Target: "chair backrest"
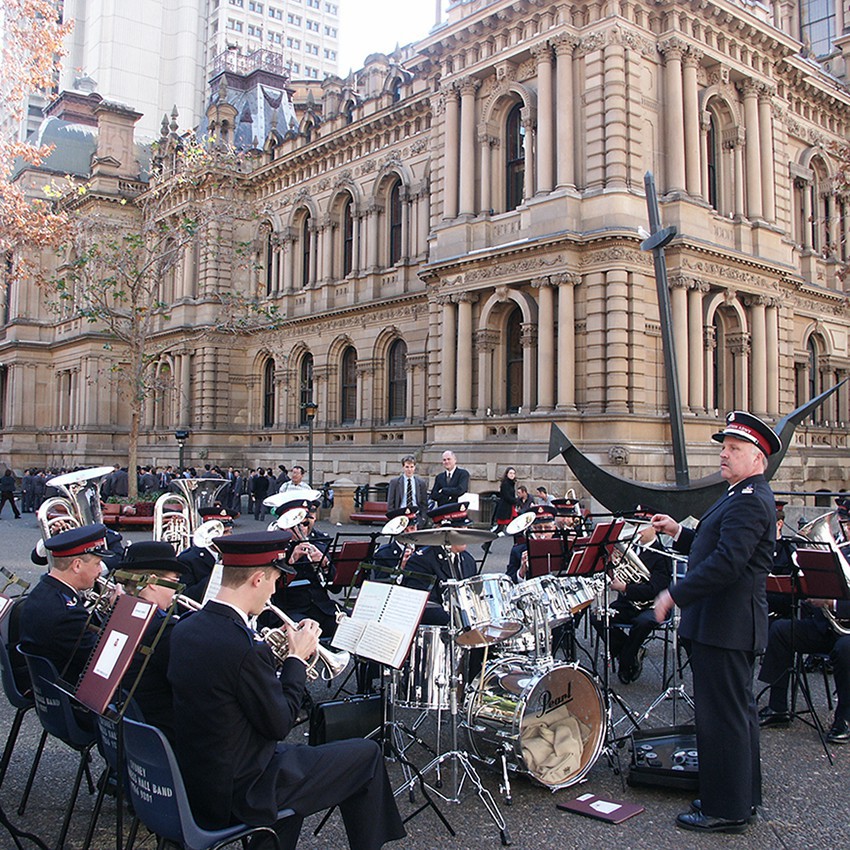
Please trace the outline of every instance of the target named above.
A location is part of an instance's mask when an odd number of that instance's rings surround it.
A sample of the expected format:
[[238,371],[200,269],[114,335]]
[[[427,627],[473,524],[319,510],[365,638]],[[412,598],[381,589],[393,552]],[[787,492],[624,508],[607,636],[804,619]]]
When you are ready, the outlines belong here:
[[125,717],[123,721],[124,745],[128,775],[130,796],[134,811],[144,825],[158,836],[182,845],[191,844],[190,835],[198,831],[189,804],[183,781],[172,748],[160,730]]
[[57,686],[59,677],[55,667],[51,661],[43,657],[26,652],[18,646],[18,650],[25,657],[32,684],[36,712],[43,728],[49,733],[75,748],[86,747],[94,741],[94,732],[80,727],[74,714],[71,699],[68,694]]
[[16,679],[9,654],[6,645],[0,639],[0,679],[4,693],[13,707],[17,709],[26,709],[32,707],[34,702],[31,693],[23,693]]
[[[346,586],[350,585],[357,572],[358,565],[369,559],[372,548],[372,541],[344,541],[334,560],[335,573],[334,580],[334,585]],[[358,586],[362,583],[365,573],[360,572]]]

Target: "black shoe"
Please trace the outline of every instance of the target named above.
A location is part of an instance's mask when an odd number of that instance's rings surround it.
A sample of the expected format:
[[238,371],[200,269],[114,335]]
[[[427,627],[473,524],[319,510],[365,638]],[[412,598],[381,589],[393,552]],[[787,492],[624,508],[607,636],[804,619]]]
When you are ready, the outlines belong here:
[[[701,812],[701,799],[697,798],[692,801],[690,805],[690,812]],[[757,807],[753,806],[751,809],[751,813],[749,819],[748,819],[750,823],[754,822],[757,817]]]
[[676,826],[687,830],[708,833],[713,832],[742,833],[747,829],[748,823],[747,819],[739,820],[732,820],[707,816],[700,811],[692,811],[679,814],[676,819]]
[[787,725],[791,720],[791,715],[786,711],[776,711],[769,706],[765,706],[758,712],[759,726],[766,727],[777,725]]
[[850,743],[850,723],[845,720],[835,720],[827,736],[827,741],[831,743],[840,744]]

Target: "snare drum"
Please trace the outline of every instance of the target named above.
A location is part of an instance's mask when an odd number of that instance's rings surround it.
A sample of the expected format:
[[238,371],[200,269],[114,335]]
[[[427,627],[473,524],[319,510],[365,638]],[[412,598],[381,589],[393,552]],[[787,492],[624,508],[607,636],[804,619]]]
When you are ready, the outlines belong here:
[[402,708],[425,709],[449,709],[449,686],[451,675],[449,644],[450,637],[447,626],[420,626],[415,634],[408,659],[402,669],[394,672],[395,682],[395,705]]
[[526,600],[533,598],[541,604],[544,618],[552,629],[572,620],[572,602],[568,586],[563,579],[550,575],[546,575],[524,581],[515,586],[512,599],[516,608],[522,612],[526,627],[531,628],[532,624],[532,608]]
[[491,663],[468,689],[465,702],[466,730],[471,752],[489,763],[497,763],[507,744],[506,764],[511,771],[526,774],[553,790],[577,783],[585,777],[599,756],[603,746],[606,728],[604,703],[601,691],[591,675],[577,665],[536,666],[526,658],[504,658]]
[[517,634],[523,627],[522,617],[512,604],[513,583],[506,574],[483,574],[462,580],[446,580],[443,592],[446,599],[446,607],[453,611],[453,626],[456,632],[455,639],[458,645],[466,647],[481,647],[495,643]]

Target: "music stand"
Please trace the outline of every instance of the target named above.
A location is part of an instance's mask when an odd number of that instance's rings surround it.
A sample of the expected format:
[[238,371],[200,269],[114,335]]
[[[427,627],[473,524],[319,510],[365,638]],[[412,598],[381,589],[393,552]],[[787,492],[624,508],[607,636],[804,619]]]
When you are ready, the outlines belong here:
[[528,578],[535,578],[553,573],[559,573],[565,570],[570,549],[565,538],[558,536],[546,538],[528,537]]

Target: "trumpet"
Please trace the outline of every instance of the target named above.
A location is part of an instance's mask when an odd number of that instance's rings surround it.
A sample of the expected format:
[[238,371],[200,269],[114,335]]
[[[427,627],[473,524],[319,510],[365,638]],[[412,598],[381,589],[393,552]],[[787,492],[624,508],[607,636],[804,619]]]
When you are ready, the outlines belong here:
[[113,607],[119,586],[113,577],[101,577],[96,580],[93,587],[80,591],[83,605],[90,613],[102,616],[107,616]]
[[[318,644],[317,651],[307,660],[307,678],[315,681],[320,675],[323,680],[330,681],[342,673],[346,668],[350,660],[350,654],[346,651],[334,652]],[[282,662],[289,654],[289,646],[284,627],[271,628],[266,626],[260,633],[261,639],[268,644],[277,661]],[[263,607],[279,618],[284,625],[297,629],[299,624],[293,620],[284,612],[269,601]]]
[[176,593],[173,598],[173,600],[177,605],[190,611],[198,611],[204,606],[195,600],[182,594]]

